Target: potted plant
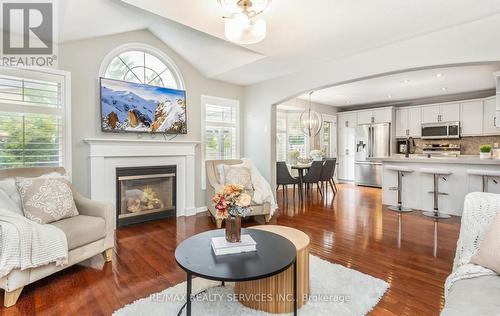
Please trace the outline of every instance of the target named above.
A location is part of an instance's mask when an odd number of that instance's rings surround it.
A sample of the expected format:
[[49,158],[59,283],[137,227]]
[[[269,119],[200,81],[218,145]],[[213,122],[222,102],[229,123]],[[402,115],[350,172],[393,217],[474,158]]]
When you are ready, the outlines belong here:
[[485,144],[480,146],[480,158],[483,159],[489,159],[491,158],[491,154],[492,146],[488,144]]
[[241,241],[241,218],[246,216],[250,211],[251,196],[246,193],[243,186],[236,184],[228,184],[223,187],[222,192],[216,193],[212,200],[213,204],[216,209],[216,218],[225,220],[225,228],[226,232],[225,235],[227,241],[232,243]]
[[289,163],[293,165],[295,165],[297,164],[297,160],[300,155],[300,153],[299,151],[295,149],[288,152]]
[[309,154],[313,161],[320,161],[322,160],[324,155],[322,151],[320,150],[314,149],[316,150],[312,150]]

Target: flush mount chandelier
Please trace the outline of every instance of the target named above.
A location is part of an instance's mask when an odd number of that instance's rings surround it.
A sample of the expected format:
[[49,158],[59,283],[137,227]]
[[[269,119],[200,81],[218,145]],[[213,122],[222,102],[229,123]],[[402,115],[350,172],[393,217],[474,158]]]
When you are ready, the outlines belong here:
[[225,37],[230,41],[240,44],[254,44],[260,42],[266,37],[267,27],[266,21],[261,18],[257,18],[267,7],[272,0],[217,0],[224,10],[225,14],[223,17],[225,21]]

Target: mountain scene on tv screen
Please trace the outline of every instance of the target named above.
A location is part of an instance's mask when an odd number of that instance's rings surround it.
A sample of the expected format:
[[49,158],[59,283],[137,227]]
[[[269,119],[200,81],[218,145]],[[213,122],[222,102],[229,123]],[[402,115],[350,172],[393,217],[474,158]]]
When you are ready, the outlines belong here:
[[187,129],[186,124],[186,103],[184,91],[177,90],[154,86],[105,79],[101,79],[101,103],[102,127],[104,131],[117,132],[123,131],[134,132],[167,133],[186,133]]

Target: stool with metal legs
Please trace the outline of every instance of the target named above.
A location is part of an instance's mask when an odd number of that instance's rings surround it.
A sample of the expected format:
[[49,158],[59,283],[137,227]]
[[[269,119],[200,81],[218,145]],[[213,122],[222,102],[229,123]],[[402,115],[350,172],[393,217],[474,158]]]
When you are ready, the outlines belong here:
[[409,212],[413,211],[411,208],[403,207],[402,202],[402,179],[404,175],[404,173],[412,173],[413,169],[403,166],[388,165],[388,166],[384,167],[387,169],[385,170],[396,171],[398,175],[398,178],[397,187],[390,188],[391,190],[395,190],[399,193],[398,194],[397,206],[392,206],[388,207],[388,209],[393,211],[400,212]]
[[434,210],[432,212],[428,211],[423,212],[423,215],[437,219],[444,219],[452,217],[448,214],[440,213],[439,210],[439,195],[448,195],[447,193],[439,192],[439,181],[441,177],[446,181],[446,179],[444,176],[452,174],[452,172],[448,170],[444,169],[430,168],[421,168],[420,172],[433,175],[433,185],[434,189],[428,193],[433,193]]
[[488,187],[489,179],[492,178],[495,184],[498,182],[493,178],[500,178],[500,171],[494,170],[484,170],[472,169],[468,169],[467,172],[470,175],[482,176],[482,192],[488,192]]

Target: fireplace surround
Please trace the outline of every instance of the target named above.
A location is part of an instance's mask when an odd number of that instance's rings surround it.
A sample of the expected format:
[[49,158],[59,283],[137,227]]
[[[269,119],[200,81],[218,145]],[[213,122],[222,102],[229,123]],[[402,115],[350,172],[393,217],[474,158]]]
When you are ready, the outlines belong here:
[[[196,168],[195,159],[195,151],[198,141],[171,141],[147,139],[121,139],[85,138],[84,142],[88,144],[89,164],[90,195],[93,200],[109,202],[116,206],[116,168],[154,166],[176,166],[176,217],[195,215],[198,210],[195,206],[195,172]],[[200,208],[200,212],[207,208]]]
[[157,219],[175,217],[176,213],[176,165],[169,166],[155,166],[133,167],[116,168],[116,222],[118,227]]

